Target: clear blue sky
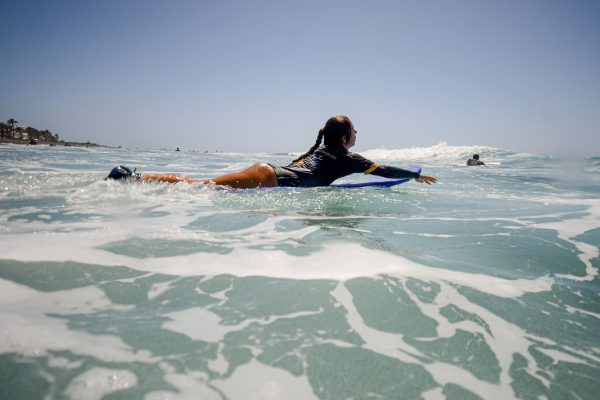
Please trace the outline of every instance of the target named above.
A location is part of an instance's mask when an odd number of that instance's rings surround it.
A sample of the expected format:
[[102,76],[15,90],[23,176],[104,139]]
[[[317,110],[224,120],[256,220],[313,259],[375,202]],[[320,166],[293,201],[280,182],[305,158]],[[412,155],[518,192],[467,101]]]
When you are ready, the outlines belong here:
[[353,119],[359,132],[356,150],[429,146],[444,141],[451,145],[486,145],[510,150],[549,154],[600,155],[600,0],[506,0],[274,1],[191,1],[21,1],[3,1],[0,29],[0,119],[16,118],[22,124],[59,133],[65,139],[147,148],[215,149],[249,152],[282,152],[306,150],[314,141],[318,130],[330,115],[345,114]]

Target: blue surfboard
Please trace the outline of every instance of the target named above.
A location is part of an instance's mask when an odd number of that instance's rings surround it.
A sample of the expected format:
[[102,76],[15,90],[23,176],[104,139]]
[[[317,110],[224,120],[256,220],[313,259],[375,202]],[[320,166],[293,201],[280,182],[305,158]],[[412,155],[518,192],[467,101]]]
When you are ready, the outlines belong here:
[[[373,186],[380,187],[391,187],[400,184],[404,183],[410,180],[411,178],[392,179],[380,178],[381,179],[354,183],[331,184],[330,187],[347,188],[357,188]],[[418,167],[410,167],[405,169],[413,172],[420,173],[422,168]]]

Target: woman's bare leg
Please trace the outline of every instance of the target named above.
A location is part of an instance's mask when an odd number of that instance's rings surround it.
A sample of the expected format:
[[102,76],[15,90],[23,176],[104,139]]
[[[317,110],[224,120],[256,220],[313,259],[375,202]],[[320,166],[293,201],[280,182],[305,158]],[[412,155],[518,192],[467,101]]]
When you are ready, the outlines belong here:
[[260,163],[259,164],[255,164],[244,170],[238,173],[228,174],[212,179],[204,181],[204,183],[212,183],[218,185],[228,186],[232,188],[241,189],[263,187],[274,187],[278,186],[277,178],[273,168],[266,164]]
[[146,173],[140,174],[141,180],[154,181],[164,182],[171,183],[177,183],[181,182],[190,183],[203,183],[203,180],[198,180],[179,175],[171,174],[159,174]]
[[189,178],[184,176],[172,174],[141,174],[141,179],[155,181],[173,183],[183,182],[193,184],[215,184],[240,189],[263,187],[273,187],[278,186],[277,179],[272,167],[266,164],[255,164],[238,173],[228,174],[212,179],[202,180]]

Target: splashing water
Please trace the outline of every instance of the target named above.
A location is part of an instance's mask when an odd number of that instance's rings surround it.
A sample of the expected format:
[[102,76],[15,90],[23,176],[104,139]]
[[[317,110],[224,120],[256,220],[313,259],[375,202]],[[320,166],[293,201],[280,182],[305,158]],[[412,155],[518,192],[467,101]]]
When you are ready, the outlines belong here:
[[[428,148],[365,151],[363,156],[397,166],[418,165],[441,181],[432,187],[411,182],[394,188],[337,189],[329,188],[232,191],[177,184],[122,183],[101,180],[113,165],[124,164],[144,172],[175,172],[198,178],[212,177],[259,161],[286,164],[293,158],[285,155],[204,153],[78,148],[0,146],[2,173],[0,177],[0,375],[0,398],[286,399],[447,398],[595,398],[600,388],[600,277],[600,183],[597,158],[569,161],[484,147],[438,145]],[[465,168],[464,161],[475,152],[489,165],[481,168]]]

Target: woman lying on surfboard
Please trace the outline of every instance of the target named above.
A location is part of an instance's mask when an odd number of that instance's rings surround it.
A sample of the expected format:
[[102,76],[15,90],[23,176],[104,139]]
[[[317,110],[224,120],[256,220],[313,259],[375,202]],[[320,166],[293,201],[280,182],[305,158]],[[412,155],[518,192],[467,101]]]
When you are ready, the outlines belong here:
[[125,167],[115,167],[106,179],[126,179],[131,178],[144,180],[176,183],[183,182],[194,184],[214,184],[239,189],[282,186],[293,187],[304,187],[327,186],[339,178],[355,173],[370,174],[392,179],[411,178],[419,182],[429,184],[438,182],[436,178],[396,167],[380,165],[365,158],[358,154],[347,151],[355,144],[357,132],[351,120],[345,116],[336,116],[329,119],[323,128],[319,130],[316,142],[308,151],[293,161],[290,165],[282,167],[263,163],[257,163],[238,173],[227,174],[213,179],[194,179],[180,175],[168,174],[153,174],[149,173],[137,174]]

